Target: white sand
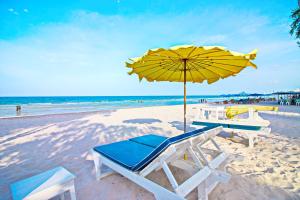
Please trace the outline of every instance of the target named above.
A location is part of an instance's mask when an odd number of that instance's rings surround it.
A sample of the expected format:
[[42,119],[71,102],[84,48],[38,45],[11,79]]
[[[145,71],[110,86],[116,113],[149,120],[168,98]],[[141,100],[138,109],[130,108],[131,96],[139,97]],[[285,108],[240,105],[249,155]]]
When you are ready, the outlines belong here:
[[[154,199],[150,193],[120,175],[112,175],[100,181],[96,181],[93,163],[88,153],[91,148],[97,145],[126,139],[144,134],[153,133],[169,136],[182,133],[182,106],[166,106],[164,107],[153,107],[129,109],[122,109],[113,111],[78,114],[70,114],[8,119],[0,119],[0,199],[10,199],[9,185],[16,181],[36,174],[60,165],[66,168],[76,175],[75,187],[78,199]],[[273,130],[271,136],[266,138],[251,150],[242,143],[236,143],[219,136],[216,141],[224,148],[226,152],[234,154],[235,159],[228,167],[229,172],[233,174],[231,181],[226,184],[221,184],[210,194],[210,199],[300,199],[300,118],[283,117],[264,114],[265,118],[271,120]],[[192,119],[194,111],[191,104],[188,108],[188,118]],[[188,198],[192,199],[196,196],[191,194]],[[162,175],[154,175],[154,179]],[[291,136],[295,138],[289,138],[283,135]],[[280,136],[276,133],[285,134]]]

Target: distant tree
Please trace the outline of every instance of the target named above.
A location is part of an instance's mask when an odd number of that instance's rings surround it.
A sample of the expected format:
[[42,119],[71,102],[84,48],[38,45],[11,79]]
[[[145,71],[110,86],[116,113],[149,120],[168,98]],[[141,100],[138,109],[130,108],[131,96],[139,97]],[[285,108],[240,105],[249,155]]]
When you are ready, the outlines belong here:
[[[289,26],[291,27],[290,34],[296,36],[294,37],[297,37],[295,38],[300,40],[300,0],[298,0],[298,3],[299,7],[293,11],[292,10],[292,14],[291,16],[293,20],[292,24]],[[297,42],[300,48],[300,41]]]

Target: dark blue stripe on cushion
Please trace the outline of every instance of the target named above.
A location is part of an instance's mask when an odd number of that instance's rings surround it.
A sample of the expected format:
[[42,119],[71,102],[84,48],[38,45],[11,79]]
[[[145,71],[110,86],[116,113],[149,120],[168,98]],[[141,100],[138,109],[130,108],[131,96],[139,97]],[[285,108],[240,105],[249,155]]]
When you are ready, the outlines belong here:
[[166,137],[157,135],[149,134],[150,135],[146,135],[142,136],[129,139],[131,141],[132,141],[149,146],[155,148],[165,141],[165,140],[169,139]]
[[205,122],[194,121],[193,124],[193,125],[208,126],[206,127],[215,126],[223,126],[225,128],[237,129],[246,130],[255,130],[253,131],[259,130],[263,127],[259,126],[245,125],[231,124],[221,123]]

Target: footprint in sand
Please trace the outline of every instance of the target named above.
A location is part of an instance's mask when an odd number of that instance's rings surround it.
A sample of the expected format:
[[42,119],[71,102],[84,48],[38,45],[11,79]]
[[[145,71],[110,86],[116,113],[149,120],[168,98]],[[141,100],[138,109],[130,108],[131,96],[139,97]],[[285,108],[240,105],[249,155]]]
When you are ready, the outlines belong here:
[[300,162],[298,161],[289,161],[290,164],[298,164]]

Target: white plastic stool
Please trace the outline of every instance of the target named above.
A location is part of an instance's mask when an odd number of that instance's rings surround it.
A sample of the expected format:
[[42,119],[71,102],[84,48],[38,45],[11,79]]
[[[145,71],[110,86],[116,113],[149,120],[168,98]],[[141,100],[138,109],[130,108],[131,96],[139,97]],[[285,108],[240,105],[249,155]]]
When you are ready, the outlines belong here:
[[75,176],[63,167],[58,167],[53,169],[31,177],[14,183],[11,186],[12,196],[14,200],[38,200],[49,199],[55,196],[60,195],[61,199],[64,200],[64,194],[66,191],[70,191],[71,200],[76,200],[75,190],[74,183]]

